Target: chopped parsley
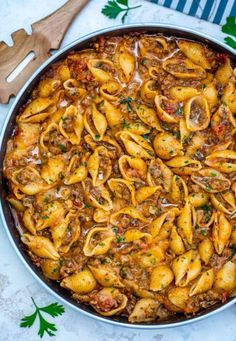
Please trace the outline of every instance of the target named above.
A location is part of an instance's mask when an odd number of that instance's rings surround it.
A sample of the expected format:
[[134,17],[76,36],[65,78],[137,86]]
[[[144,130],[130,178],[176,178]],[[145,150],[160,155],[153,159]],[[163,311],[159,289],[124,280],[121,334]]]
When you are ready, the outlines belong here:
[[43,218],[41,219],[46,220],[50,218],[46,215],[45,215],[41,217]]
[[58,144],[58,146],[60,149],[62,153],[66,153],[67,151],[67,150],[64,144]]
[[95,140],[99,140],[101,136],[98,134],[95,135]]
[[106,262],[106,259],[101,259],[101,264],[106,264],[107,260]]
[[121,243],[125,241],[124,240],[125,238],[121,236],[117,235],[116,240],[117,243]]
[[120,100],[120,104],[126,104],[127,106],[127,108],[129,112],[133,110],[131,103],[135,100],[134,99],[130,97],[128,97]]

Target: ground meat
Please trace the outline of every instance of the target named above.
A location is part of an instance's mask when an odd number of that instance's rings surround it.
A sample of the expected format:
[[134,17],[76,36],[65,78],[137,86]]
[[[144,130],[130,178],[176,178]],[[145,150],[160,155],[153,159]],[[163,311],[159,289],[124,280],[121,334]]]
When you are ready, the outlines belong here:
[[99,311],[106,312],[110,311],[118,307],[118,304],[116,300],[111,296],[106,295],[100,292],[96,293],[98,294],[95,294],[90,302],[91,304],[92,305],[98,309]]

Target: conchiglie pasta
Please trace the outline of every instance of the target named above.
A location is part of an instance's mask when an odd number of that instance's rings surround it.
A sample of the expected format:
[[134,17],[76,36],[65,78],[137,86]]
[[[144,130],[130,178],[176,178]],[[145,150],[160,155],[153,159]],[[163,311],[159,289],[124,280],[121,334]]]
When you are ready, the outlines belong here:
[[75,144],[79,144],[80,142],[82,132],[84,127],[82,115],[80,114],[76,108],[76,107],[71,105],[71,106],[67,108],[61,119],[59,123],[59,129],[62,135],[74,145]]
[[92,273],[89,269],[85,269],[77,273],[75,273],[63,279],[61,283],[61,286],[70,290],[76,293],[83,294],[91,292],[96,286],[96,281]]
[[182,148],[182,147],[179,141],[178,141],[176,137],[166,132],[162,132],[158,134],[157,134],[155,138],[153,143],[155,151],[158,157],[159,157],[166,160],[170,159],[175,156],[179,155],[183,155]]
[[217,212],[215,215],[214,224],[212,232],[212,238],[215,249],[218,254],[222,254],[223,251],[226,245],[229,240],[232,230],[232,226],[223,213]]
[[85,241],[83,251],[85,255],[89,257],[93,256],[102,255],[106,253],[107,253],[111,246],[111,244],[114,239],[114,235],[111,229],[104,227],[96,227],[92,229],[91,229],[87,235]]
[[40,257],[55,260],[59,259],[60,256],[52,243],[48,238],[41,236],[33,236],[29,234],[23,234],[21,238],[22,242],[28,247],[31,252]]
[[156,319],[158,315],[158,309],[160,305],[160,304],[157,300],[150,298],[141,298],[136,304],[132,312],[129,317],[129,322],[133,323],[142,322],[152,321]]
[[212,269],[210,269],[203,272],[196,281],[191,287],[189,293],[190,296],[192,296],[206,292],[212,288],[214,281],[214,270]]
[[111,173],[112,168],[111,163],[111,161],[108,152],[106,148],[101,146],[102,147],[97,147],[94,152],[89,158],[87,164],[88,171],[90,174],[92,178],[92,182],[94,186],[99,186],[106,182],[108,179]]
[[84,116],[84,124],[85,128],[89,133],[95,141],[100,141],[102,140],[107,128],[107,123],[106,119],[103,114],[100,113],[97,109],[95,104],[93,104],[90,111],[87,111]]
[[[121,312],[125,309],[128,300],[126,296],[119,291],[118,289],[110,288],[103,288],[102,290],[98,292],[94,298],[94,300],[92,299],[90,303],[95,310],[99,313],[104,316],[111,316],[117,314]],[[102,303],[105,301],[110,302],[109,308],[108,309],[104,309]]]
[[210,113],[208,103],[206,97],[202,95],[198,95],[189,99],[186,103],[184,107],[184,111],[185,115],[186,123],[187,128],[191,131],[198,131],[206,129],[210,122]]
[[164,70],[176,77],[182,79],[204,79],[206,76],[206,72],[202,67],[195,64],[189,59],[185,59],[179,60],[176,58],[171,58],[169,59],[163,63],[163,66]]
[[168,266],[164,265],[161,265],[157,267],[152,271],[150,281],[150,290],[157,291],[163,290],[164,289],[173,281],[174,277],[174,275],[172,271]]
[[214,289],[219,292],[227,291],[225,292],[231,293],[236,287],[236,265],[233,261],[229,261],[225,263],[221,269],[217,272],[214,285]]
[[132,133],[128,131],[122,131],[118,133],[117,134],[117,138],[119,138],[123,143],[128,153],[129,154],[134,157],[139,158],[151,159],[154,158],[154,152],[150,144],[142,137],[136,134]]
[[193,63],[198,65],[204,68],[205,69],[210,69],[211,67],[210,62],[206,56],[204,47],[202,44],[184,40],[179,40],[177,44],[178,44],[179,49],[186,55],[186,57],[190,59]]

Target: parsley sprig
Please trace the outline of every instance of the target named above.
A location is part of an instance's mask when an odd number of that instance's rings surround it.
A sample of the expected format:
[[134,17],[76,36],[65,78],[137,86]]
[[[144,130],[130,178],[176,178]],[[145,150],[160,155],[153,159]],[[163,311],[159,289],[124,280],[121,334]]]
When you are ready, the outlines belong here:
[[58,304],[59,303],[53,303],[47,306],[39,308],[32,297],[31,298],[33,303],[35,307],[35,311],[32,315],[26,316],[21,319],[20,327],[25,328],[29,328],[33,325],[36,320],[37,316],[39,320],[39,326],[38,335],[42,338],[45,332],[50,336],[55,336],[55,332],[57,331],[56,325],[53,323],[48,322],[44,317],[43,318],[42,312],[50,315],[54,318],[58,316],[64,314],[65,310],[63,306]]
[[236,49],[236,40],[231,37],[236,37],[236,18],[232,16],[228,16],[226,20],[226,24],[222,26],[222,32],[231,35],[224,38],[226,44],[235,49]]
[[124,13],[121,19],[122,23],[124,23],[129,11],[132,10],[139,8],[141,5],[133,7],[130,7],[128,1],[129,0],[109,0],[107,4],[103,7],[102,12],[104,15],[111,19],[116,19],[119,14],[124,12]]

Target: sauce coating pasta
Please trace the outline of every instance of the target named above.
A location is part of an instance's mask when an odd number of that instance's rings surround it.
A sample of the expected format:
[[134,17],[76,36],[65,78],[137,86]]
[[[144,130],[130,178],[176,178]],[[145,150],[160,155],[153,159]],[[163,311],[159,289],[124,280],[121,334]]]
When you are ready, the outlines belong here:
[[236,126],[236,68],[228,55],[215,52],[205,45],[192,41],[159,35],[131,34],[117,37],[101,37],[88,49],[72,53],[49,69],[33,91],[29,100],[19,111],[14,134],[8,142],[4,163],[4,173],[9,185],[8,201],[15,212],[22,231],[21,239],[36,266],[40,267],[44,275],[70,291],[74,299],[89,305],[102,316],[124,315],[133,323],[172,319],[178,314],[192,315],[234,295],[236,287],[236,142],[235,138]]

